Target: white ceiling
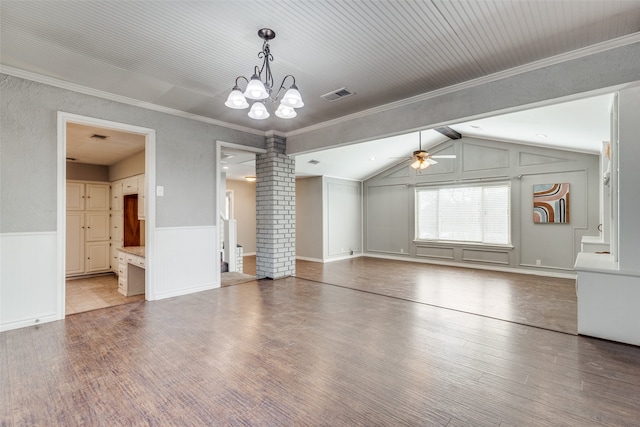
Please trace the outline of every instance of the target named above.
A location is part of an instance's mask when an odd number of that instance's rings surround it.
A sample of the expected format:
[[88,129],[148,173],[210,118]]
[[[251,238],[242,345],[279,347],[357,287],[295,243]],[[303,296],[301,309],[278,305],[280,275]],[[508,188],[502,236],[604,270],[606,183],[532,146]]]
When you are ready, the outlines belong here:
[[[530,63],[616,39],[622,44],[640,40],[640,0],[506,1],[501,0],[469,1],[432,0],[426,1],[179,1],[122,2],[118,1],[38,1],[4,0],[0,1],[0,61],[4,72],[23,71],[147,103],[258,131],[301,132],[308,127]],[[262,44],[256,33],[262,27],[271,27],[278,35],[271,43],[272,69],[277,83],[287,74],[294,74],[305,103],[295,119],[283,120],[274,116],[261,122],[246,118],[246,110],[230,110],[223,105],[238,75],[250,76]],[[486,119],[470,123],[482,127],[480,136],[528,141],[527,136],[514,135],[506,123]],[[328,102],[320,96],[344,86],[357,94],[335,102]],[[559,114],[554,114],[556,125],[569,129]],[[477,131],[460,125],[462,135],[471,135]],[[547,130],[534,131],[555,136],[550,122]],[[525,131],[521,123],[510,121],[515,130]],[[559,136],[552,142],[569,144]],[[577,136],[575,127],[566,141]],[[592,148],[582,146],[576,149],[590,152]],[[529,119],[523,115],[519,119],[528,124]]]

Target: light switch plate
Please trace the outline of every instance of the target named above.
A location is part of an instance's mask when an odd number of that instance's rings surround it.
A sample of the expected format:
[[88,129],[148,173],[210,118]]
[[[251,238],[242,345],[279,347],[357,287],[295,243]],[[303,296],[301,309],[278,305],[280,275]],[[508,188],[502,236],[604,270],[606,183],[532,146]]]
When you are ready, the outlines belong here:
[[161,197],[164,196],[164,186],[157,186],[156,191],[156,195]]

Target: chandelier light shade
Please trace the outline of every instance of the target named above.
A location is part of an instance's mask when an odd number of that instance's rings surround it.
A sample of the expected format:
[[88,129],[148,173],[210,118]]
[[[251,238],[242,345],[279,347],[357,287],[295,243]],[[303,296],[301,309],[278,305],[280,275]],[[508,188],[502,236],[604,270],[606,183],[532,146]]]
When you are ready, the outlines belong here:
[[[262,120],[271,116],[266,107],[266,102],[278,103],[281,92],[286,90],[275,113],[278,118],[289,119],[297,116],[296,108],[304,107],[304,102],[297,86],[293,75],[286,75],[274,96],[274,79],[269,65],[273,59],[268,42],[277,36],[273,30],[264,27],[258,31],[258,36],[264,40],[262,50],[257,56],[264,60],[261,67],[255,66],[251,80],[243,76],[238,76],[235,84],[224,105],[233,109],[244,109],[249,107],[248,99],[256,101],[251,106],[248,116],[253,119]],[[245,80],[247,85],[243,93],[238,85],[239,80]],[[291,84],[287,87],[284,83],[291,79]]]
[[226,106],[233,109],[244,109],[250,107],[245,97],[238,86],[235,86],[232,90],[227,99],[225,103]]
[[258,101],[254,102],[248,114],[249,117],[253,119],[260,120],[266,119],[271,116],[263,102]]

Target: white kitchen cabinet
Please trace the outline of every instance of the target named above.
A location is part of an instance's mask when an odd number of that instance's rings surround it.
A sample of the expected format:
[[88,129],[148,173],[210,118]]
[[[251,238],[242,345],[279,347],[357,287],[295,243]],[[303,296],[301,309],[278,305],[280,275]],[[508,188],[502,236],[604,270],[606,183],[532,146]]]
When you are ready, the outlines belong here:
[[123,181],[114,181],[111,185],[111,211],[121,211],[123,208]]
[[137,175],[133,177],[127,178],[123,180],[123,194],[126,195],[133,194],[137,194],[138,192],[138,180]]
[[111,198],[110,191],[110,184],[106,183],[87,181],[68,181],[66,186],[67,192],[66,239],[66,275],[69,276],[110,271],[110,248],[111,218],[109,210]]
[[110,247],[109,242],[87,242],[85,248],[85,273],[92,273],[106,271],[110,270]]
[[84,212],[68,211],[66,217],[66,274],[68,275],[83,274],[85,270],[84,249],[85,249],[84,224]]
[[85,237],[87,242],[92,241],[110,241],[110,213],[106,211],[104,212],[90,212],[85,213]]
[[145,201],[146,193],[145,176],[141,175],[137,177],[138,199],[138,220],[145,220]]
[[84,210],[85,204],[85,184],[80,182],[66,182],[66,209],[69,210],[80,211]]
[[110,206],[110,185],[108,184],[87,183],[85,193],[85,210],[90,211],[108,211]]

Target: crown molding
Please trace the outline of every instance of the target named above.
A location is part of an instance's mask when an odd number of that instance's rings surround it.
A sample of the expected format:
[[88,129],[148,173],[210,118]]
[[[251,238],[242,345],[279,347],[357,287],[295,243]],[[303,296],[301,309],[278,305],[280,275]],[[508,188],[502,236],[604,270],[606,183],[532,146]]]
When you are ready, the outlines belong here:
[[353,120],[418,102],[423,101],[470,88],[504,79],[528,72],[570,61],[617,48],[640,42],[640,32],[635,33],[589,46],[565,53],[546,58],[530,63],[488,75],[443,88],[372,108],[324,122],[287,132],[286,137],[295,136]]
[[219,126],[247,133],[264,136],[265,132],[250,128],[194,114],[127,97],[76,84],[50,77],[13,67],[0,64],[0,73],[60,88],[125,104],[189,119]]

